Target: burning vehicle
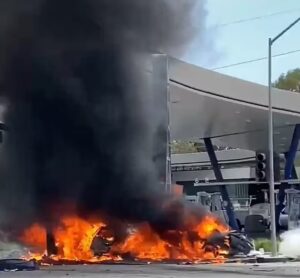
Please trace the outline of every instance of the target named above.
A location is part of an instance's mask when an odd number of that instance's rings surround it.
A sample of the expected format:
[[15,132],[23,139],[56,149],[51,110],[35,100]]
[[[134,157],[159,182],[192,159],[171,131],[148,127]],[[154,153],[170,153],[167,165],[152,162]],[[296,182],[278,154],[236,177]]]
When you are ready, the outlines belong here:
[[45,227],[35,224],[25,230],[20,239],[21,242],[35,250],[23,258],[28,259],[34,259],[43,263],[95,263],[128,261],[151,262],[192,262],[194,263],[206,261],[217,262],[224,262],[228,256],[239,254],[248,254],[252,248],[252,243],[240,234],[229,231],[227,226],[222,223],[211,215],[207,215],[198,222],[190,222],[186,228],[171,230],[165,230],[161,232],[155,230],[147,223],[141,223],[133,225],[119,225],[117,231],[113,229],[105,223],[95,219],[85,220],[75,216],[70,216],[62,218],[60,224],[52,231],[55,241],[55,251],[51,254],[47,245],[47,232]]

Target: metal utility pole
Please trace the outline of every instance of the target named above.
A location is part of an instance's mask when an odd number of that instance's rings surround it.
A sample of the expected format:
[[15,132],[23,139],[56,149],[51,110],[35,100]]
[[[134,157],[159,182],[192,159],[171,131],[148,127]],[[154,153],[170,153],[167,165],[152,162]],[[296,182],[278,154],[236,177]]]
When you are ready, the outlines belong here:
[[272,58],[271,60],[272,54],[272,39],[269,39],[268,56],[269,54],[268,65],[268,89],[269,103],[268,126],[268,131],[269,165],[269,183],[270,205],[271,227],[272,254],[273,256],[277,256],[277,244],[276,225],[275,202],[275,195],[274,172],[274,157],[273,134],[273,118],[272,95]]
[[275,203],[274,182],[274,157],[273,134],[273,116],[272,93],[272,46],[274,43],[276,41],[290,29],[300,21],[300,17],[294,21],[286,28],[275,37],[273,39],[269,37],[268,44],[268,88],[269,102],[268,125],[268,137],[269,159],[269,190],[270,194],[271,228],[272,252],[273,257],[277,255],[277,248],[276,225]]

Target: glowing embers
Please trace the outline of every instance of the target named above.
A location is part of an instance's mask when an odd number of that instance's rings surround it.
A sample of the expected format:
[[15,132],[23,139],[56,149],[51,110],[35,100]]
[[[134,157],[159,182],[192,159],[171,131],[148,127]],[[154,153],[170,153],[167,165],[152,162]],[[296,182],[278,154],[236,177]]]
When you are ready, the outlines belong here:
[[[43,226],[36,224],[25,230],[19,241],[30,247],[31,252],[28,254],[27,259],[36,259],[43,262],[57,262],[64,261],[81,263],[86,262],[97,263],[110,261],[115,262],[122,260],[133,260],[159,262],[164,261],[187,261],[196,262],[208,260],[217,261],[224,261],[224,254],[228,254],[229,244],[226,238],[223,234],[228,232],[228,228],[212,216],[208,215],[201,219],[197,224],[195,221],[186,221],[191,225],[183,229],[167,230],[158,233],[147,223],[143,223],[133,226],[126,225],[126,235],[121,239],[115,240],[114,232],[102,221],[96,220],[87,220],[74,216],[63,217],[57,226],[52,230],[57,250],[57,255],[46,256],[46,230]],[[210,240],[216,233],[221,235],[218,242],[210,243]]]

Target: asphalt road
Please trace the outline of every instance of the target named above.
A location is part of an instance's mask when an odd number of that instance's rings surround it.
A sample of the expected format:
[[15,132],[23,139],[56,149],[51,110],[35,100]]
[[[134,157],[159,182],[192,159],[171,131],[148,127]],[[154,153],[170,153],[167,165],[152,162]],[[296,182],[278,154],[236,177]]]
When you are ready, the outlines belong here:
[[[190,266],[168,265],[157,265],[118,265],[76,266],[56,266],[46,267],[38,271],[26,272],[4,272],[0,273],[0,277],[20,277],[24,278],[28,277],[32,278],[39,277],[43,278],[58,277],[83,277],[87,278],[88,277],[125,278],[139,277],[148,278],[183,278],[187,277],[208,278],[221,278],[266,277],[274,276],[281,277],[299,277],[299,273],[295,275],[292,273],[282,273],[276,270],[275,266],[266,267],[234,265],[229,267],[215,266]],[[282,270],[286,270],[287,266],[284,266]],[[300,268],[293,268],[298,272]]]

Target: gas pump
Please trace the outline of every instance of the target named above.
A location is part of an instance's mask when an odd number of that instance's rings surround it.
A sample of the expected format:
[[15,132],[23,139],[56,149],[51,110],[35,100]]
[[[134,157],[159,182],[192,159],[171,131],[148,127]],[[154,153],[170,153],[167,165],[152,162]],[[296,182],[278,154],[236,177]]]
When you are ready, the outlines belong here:
[[221,193],[220,192],[216,192],[211,194],[211,212],[217,215],[227,223],[228,223],[228,218],[226,212],[224,208],[227,204],[224,204],[224,202],[222,199]]
[[300,227],[300,191],[295,189],[290,189],[286,190],[286,191],[288,219],[288,229],[290,230],[295,229]]
[[209,212],[211,208],[211,198],[210,194],[209,194],[206,192],[198,192],[197,195],[197,203],[201,204],[205,209]]

